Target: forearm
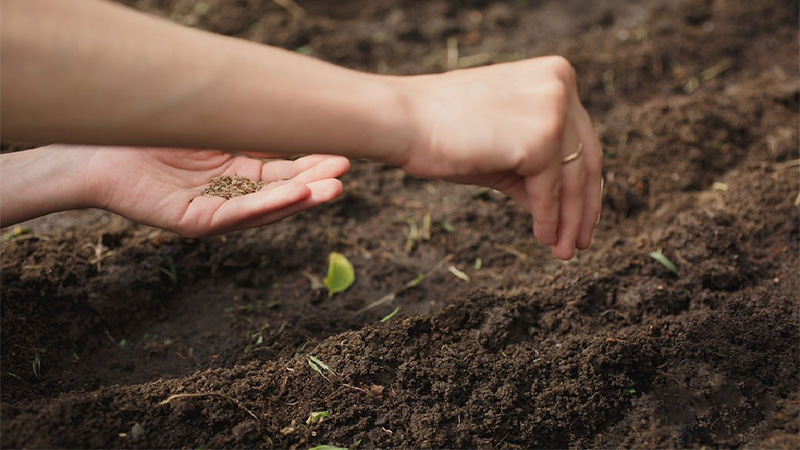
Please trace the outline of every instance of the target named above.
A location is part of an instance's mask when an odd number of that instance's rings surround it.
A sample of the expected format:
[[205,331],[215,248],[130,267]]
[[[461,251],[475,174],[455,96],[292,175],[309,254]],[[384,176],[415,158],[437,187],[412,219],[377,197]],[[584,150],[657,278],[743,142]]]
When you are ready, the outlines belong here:
[[0,228],[36,217],[59,211],[97,206],[91,202],[93,197],[90,193],[92,177],[86,176],[92,154],[91,150],[59,145],[52,145],[37,149],[0,155],[0,190],[2,201],[0,201]]
[[394,90],[390,78],[355,72],[283,50],[186,28],[105,2],[87,1],[7,0],[3,1],[0,93],[3,99],[2,126],[4,140],[125,145],[171,146],[294,153],[320,152],[366,157],[392,163],[399,163],[411,138],[406,121],[406,106],[401,95]]

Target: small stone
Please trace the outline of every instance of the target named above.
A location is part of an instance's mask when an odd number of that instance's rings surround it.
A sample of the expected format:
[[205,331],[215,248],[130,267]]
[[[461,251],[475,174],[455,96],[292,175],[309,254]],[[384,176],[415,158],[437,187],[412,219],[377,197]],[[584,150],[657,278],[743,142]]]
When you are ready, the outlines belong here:
[[145,436],[145,430],[139,423],[135,423],[131,429],[128,433],[128,434],[133,441],[138,441],[144,438]]

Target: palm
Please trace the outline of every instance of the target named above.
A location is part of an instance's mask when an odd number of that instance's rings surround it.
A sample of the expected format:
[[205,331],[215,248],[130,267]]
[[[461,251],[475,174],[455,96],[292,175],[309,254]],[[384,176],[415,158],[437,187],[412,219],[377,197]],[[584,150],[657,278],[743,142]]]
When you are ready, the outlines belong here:
[[[325,155],[312,155],[294,161],[278,160],[264,162],[258,159],[232,155],[221,151],[168,149],[109,148],[100,150],[90,164],[91,172],[100,174],[100,194],[104,200],[103,207],[137,222],[174,231],[186,236],[199,236],[255,227],[274,222],[338,197],[343,187],[337,177],[347,172],[349,165],[347,158]],[[236,174],[258,181],[263,181],[265,185],[259,192],[227,200],[220,197],[205,197],[200,194],[211,178],[223,175],[232,176]]]

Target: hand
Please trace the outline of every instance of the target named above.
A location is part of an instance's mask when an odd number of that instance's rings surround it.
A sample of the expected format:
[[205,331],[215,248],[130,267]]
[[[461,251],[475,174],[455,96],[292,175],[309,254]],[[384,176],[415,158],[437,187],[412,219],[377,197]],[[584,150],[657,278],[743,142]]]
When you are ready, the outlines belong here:
[[[137,222],[173,231],[188,237],[210,235],[265,225],[337,198],[343,191],[342,183],[336,178],[346,173],[350,166],[346,157],[319,155],[306,156],[295,161],[279,160],[265,162],[245,156],[235,156],[221,151],[205,150],[130,148],[118,147],[90,148],[95,150],[88,163],[87,177],[94,180],[89,189],[95,199],[94,205],[116,213]],[[235,174],[266,183],[260,191],[228,200],[220,197],[208,197],[199,195],[211,178],[223,175],[233,176]]]
[[[417,134],[400,165],[412,175],[441,178],[462,183],[483,185],[503,192],[518,201],[532,215],[534,235],[559,258],[565,260],[572,258],[576,250],[590,247],[592,233],[600,215],[602,150],[587,113],[579,101],[574,70],[567,61],[559,57],[544,57],[511,63],[439,74],[396,79],[410,100],[411,111]],[[571,162],[563,163],[564,158],[578,150],[580,144],[583,149],[582,154]]]

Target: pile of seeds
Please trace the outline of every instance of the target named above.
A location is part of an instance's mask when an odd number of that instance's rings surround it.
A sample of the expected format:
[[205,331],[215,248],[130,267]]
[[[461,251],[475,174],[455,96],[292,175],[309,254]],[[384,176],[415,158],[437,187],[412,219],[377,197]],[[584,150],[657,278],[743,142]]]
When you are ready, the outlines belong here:
[[264,186],[264,182],[257,182],[245,177],[236,174],[232,177],[228,176],[221,176],[213,178],[209,181],[209,185],[202,193],[203,196],[214,196],[221,197],[228,199],[252,193],[257,192]]

